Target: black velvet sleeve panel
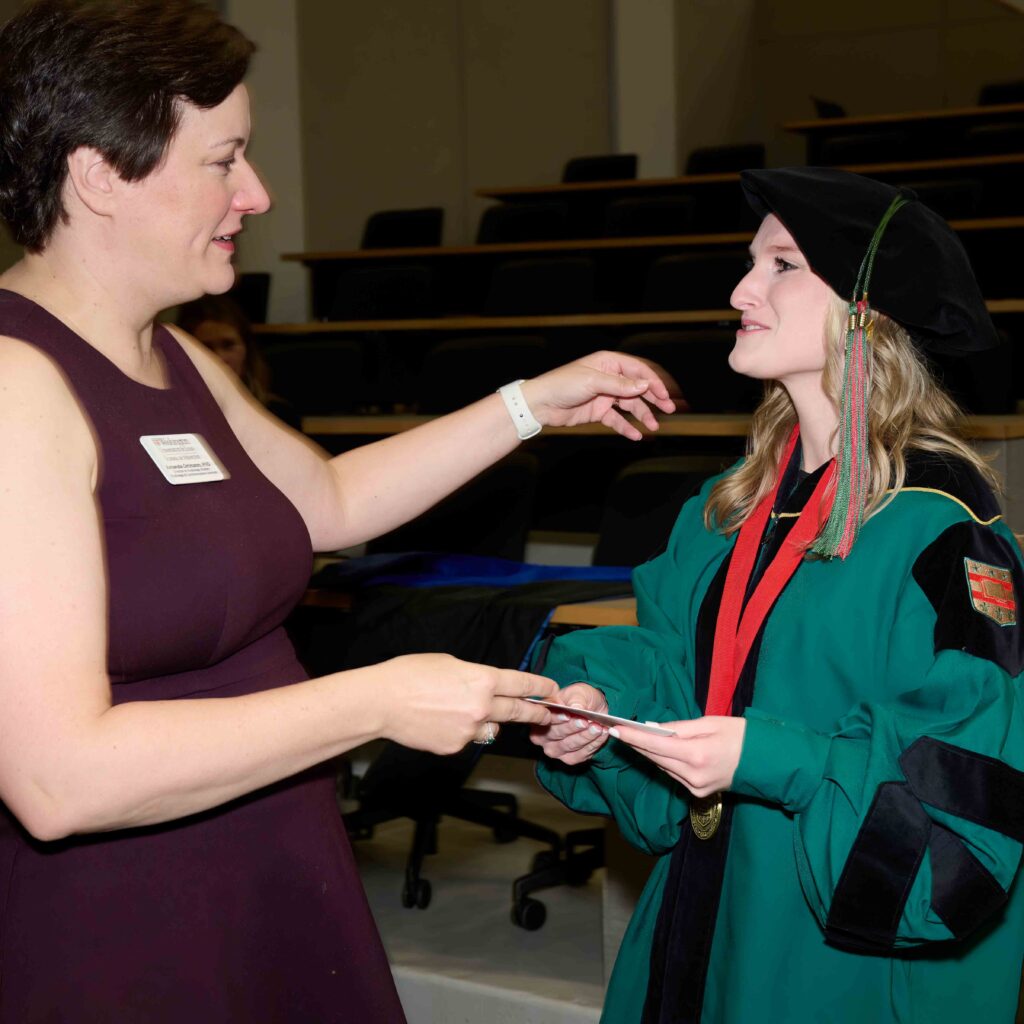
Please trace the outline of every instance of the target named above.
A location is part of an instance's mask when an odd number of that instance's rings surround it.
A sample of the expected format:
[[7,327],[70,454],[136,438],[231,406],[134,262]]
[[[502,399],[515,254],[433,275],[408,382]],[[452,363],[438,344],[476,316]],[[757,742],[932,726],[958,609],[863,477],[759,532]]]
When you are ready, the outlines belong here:
[[1002,536],[985,526],[967,521],[952,525],[923,551],[914,564],[913,575],[934,609],[937,617],[934,635],[935,651],[962,650],[995,663],[1013,677],[1024,671],[1024,630],[1019,620],[1021,611],[1018,606],[1012,613],[1012,623],[1000,624],[975,605],[967,572],[967,560],[1009,572],[1013,587],[1013,604],[1019,602],[1024,591],[1024,579],[1015,550]]
[[826,941],[831,945],[847,951],[865,954],[886,954],[892,950],[903,909],[929,843],[932,823],[907,784],[891,782],[880,786],[850,852],[835,891],[825,926]]
[[997,759],[927,737],[921,737],[905,750],[900,758],[900,764],[909,785],[918,799],[940,810],[999,832],[1024,843],[1024,773]]
[[906,473],[903,487],[907,489],[929,490],[944,493],[966,507],[974,518],[983,524],[1000,517],[1001,511],[992,489],[971,464],[961,459],[941,454],[919,450],[912,450],[907,453]]
[[932,871],[932,906],[956,939],[963,939],[996,914],[1008,900],[1008,893],[970,851],[960,838],[932,820],[929,853]]

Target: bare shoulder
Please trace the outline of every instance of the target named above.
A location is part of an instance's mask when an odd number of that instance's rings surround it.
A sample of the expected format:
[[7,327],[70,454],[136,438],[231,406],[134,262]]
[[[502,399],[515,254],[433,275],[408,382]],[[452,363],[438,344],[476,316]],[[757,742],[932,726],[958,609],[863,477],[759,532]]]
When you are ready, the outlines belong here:
[[69,459],[94,470],[96,462],[96,449],[89,423],[73,391],[73,387],[57,364],[44,352],[27,341],[0,335],[0,428],[5,438],[4,451],[38,454],[47,449],[51,458],[63,461]]
[[[31,405],[39,414],[59,414],[64,407],[71,408],[75,403],[72,389],[63,372],[47,354],[29,342],[12,337],[0,336],[0,389],[4,399],[0,406],[0,415],[14,413]],[[41,401],[48,405],[36,405]]]

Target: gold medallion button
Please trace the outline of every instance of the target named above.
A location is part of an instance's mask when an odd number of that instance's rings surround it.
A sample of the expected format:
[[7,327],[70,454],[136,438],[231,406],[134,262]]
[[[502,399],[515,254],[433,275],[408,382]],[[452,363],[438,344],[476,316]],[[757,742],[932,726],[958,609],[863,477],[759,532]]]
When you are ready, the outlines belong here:
[[691,826],[697,838],[703,840],[712,839],[718,828],[721,820],[723,807],[721,794],[715,794],[704,798],[694,798],[690,804],[689,815]]

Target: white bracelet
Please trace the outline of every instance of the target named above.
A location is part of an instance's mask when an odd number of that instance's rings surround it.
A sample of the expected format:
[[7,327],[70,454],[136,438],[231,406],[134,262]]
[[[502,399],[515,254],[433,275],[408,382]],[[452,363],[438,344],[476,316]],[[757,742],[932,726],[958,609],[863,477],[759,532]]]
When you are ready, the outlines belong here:
[[515,426],[520,439],[525,440],[533,437],[541,432],[542,426],[534,417],[523,395],[521,387],[523,380],[519,380],[505,385],[498,389],[498,393],[501,397]]

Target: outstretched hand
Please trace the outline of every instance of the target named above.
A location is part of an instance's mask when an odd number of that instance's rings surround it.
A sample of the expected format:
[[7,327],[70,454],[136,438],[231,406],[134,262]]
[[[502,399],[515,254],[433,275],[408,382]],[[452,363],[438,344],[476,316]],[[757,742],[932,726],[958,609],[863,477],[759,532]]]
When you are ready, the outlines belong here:
[[593,422],[600,422],[631,440],[640,440],[643,434],[626,418],[626,413],[649,430],[657,431],[658,423],[653,407],[669,415],[676,410],[665,382],[649,364],[623,353],[601,350],[527,381],[522,386],[524,396],[535,418],[544,426],[570,426]]
[[612,736],[627,743],[680,783],[696,797],[704,797],[731,788],[742,750],[746,721],[741,717],[707,716],[696,719],[657,724],[676,733],[673,737],[664,737],[624,726],[617,726],[610,731]]

